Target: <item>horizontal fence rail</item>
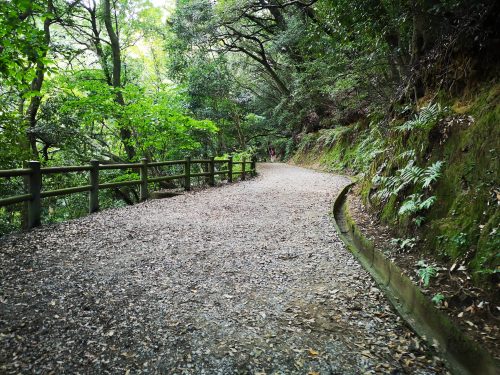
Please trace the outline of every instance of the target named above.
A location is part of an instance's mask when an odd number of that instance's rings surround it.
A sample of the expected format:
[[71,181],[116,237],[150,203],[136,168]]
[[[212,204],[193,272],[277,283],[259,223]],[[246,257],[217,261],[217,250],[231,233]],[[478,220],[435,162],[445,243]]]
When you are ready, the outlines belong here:
[[[91,160],[89,165],[78,166],[42,167],[40,161],[30,161],[25,163],[25,167],[20,169],[0,170],[0,178],[24,177],[25,194],[3,198],[0,198],[0,207],[21,203],[25,202],[27,215],[25,225],[28,230],[41,224],[42,202],[43,198],[55,197],[84,192],[89,192],[89,213],[97,212],[99,208],[99,190],[116,188],[128,186],[139,186],[139,196],[141,201],[147,200],[150,196],[148,184],[166,181],[181,180],[185,191],[191,191],[191,178],[206,177],[209,186],[215,186],[215,176],[221,176],[226,175],[229,183],[233,182],[239,174],[241,180],[245,180],[247,175],[256,176],[256,160],[246,161],[233,161],[232,157],[225,159],[216,159],[212,157],[208,159],[192,159],[188,157],[183,160],[177,160],[150,162],[146,159],[142,159],[140,163],[103,164],[96,160]],[[89,185],[71,187],[47,191],[43,191],[42,176],[44,175],[74,173],[72,172],[89,172]],[[99,171],[106,170],[122,170],[131,169],[138,170],[140,174],[140,179],[124,181],[99,183]],[[182,166],[185,173],[165,176],[149,177],[148,169],[163,166]],[[191,168],[192,164],[205,164],[207,171],[194,173]],[[225,164],[228,169],[216,170],[215,165],[221,166]],[[235,170],[234,165],[242,166],[240,171]]]

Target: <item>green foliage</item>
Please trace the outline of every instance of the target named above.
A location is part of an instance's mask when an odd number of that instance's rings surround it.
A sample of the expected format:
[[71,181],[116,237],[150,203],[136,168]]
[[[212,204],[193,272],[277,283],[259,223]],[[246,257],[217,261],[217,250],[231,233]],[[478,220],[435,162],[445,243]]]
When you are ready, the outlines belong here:
[[[442,173],[443,161],[438,161],[425,168],[417,167],[415,159],[410,159],[402,169],[398,169],[394,175],[384,176],[377,174],[373,177],[372,183],[379,188],[373,195],[373,199],[386,204],[391,197],[398,198],[404,196],[403,201],[397,210],[397,215],[401,217],[408,217],[420,214],[412,219],[417,227],[421,226],[425,219],[422,212],[430,209],[435,203],[437,199],[436,195],[428,196],[428,192],[433,184],[438,180]],[[414,150],[409,150],[398,155],[395,159],[403,161],[415,156]],[[405,196],[404,192],[412,189],[413,193]]]
[[[492,0],[428,2],[361,1],[281,1],[279,8],[261,0],[179,0],[167,15],[146,0],[120,0],[112,2],[111,23],[118,33],[119,62],[104,21],[101,3],[93,13],[91,2],[0,0],[0,169],[20,167],[23,159],[40,159],[44,166],[82,164],[93,158],[111,162],[133,161],[143,157],[153,160],[198,156],[235,154],[235,160],[255,155],[266,157],[270,146],[276,149],[278,156],[360,175],[365,199],[379,209],[383,221],[398,224],[399,235],[407,237],[419,227],[425,228],[423,246],[433,247],[453,259],[472,249],[474,270],[495,270],[498,265],[499,234],[493,231],[500,223],[495,191],[498,187],[499,89],[495,84],[464,103],[454,103],[445,92],[477,85],[467,81],[487,72],[496,72],[492,43],[497,40],[493,21],[498,9]],[[85,213],[84,193],[47,201],[50,221]],[[136,188],[105,192],[102,200],[108,207],[136,199]],[[52,176],[43,179],[47,187],[64,187],[86,184],[85,173],[68,178]],[[0,210],[0,226],[6,230],[20,223],[19,206]],[[0,196],[23,193],[21,179],[0,180]],[[107,182],[126,177],[111,172],[102,176]]]
[[417,242],[417,238],[411,237],[413,238],[395,238],[391,239],[391,244],[398,247],[400,251],[401,250],[406,251],[413,249],[416,246]]
[[20,214],[17,210],[17,212],[10,207],[8,208],[2,207],[0,210],[0,236],[11,232],[19,228],[21,221]]
[[416,271],[420,279],[420,282],[426,287],[428,287],[430,283],[431,278],[436,277],[437,275],[437,270],[434,266],[425,264],[425,261],[421,260],[416,265],[420,268]]
[[[461,111],[450,113],[428,129],[416,129],[408,133],[393,131],[394,127],[384,128],[383,120],[375,126],[371,124],[369,129],[354,125],[321,130],[316,133],[317,141],[313,143],[314,135],[302,138],[308,141],[307,151],[296,152],[293,160],[298,163],[322,167],[329,170],[359,173],[363,197],[379,213],[381,220],[392,225],[399,236],[406,238],[420,237],[419,248],[448,260],[466,256],[470,261],[469,266],[476,281],[495,280],[500,264],[500,258],[497,254],[500,246],[500,234],[497,229],[500,224],[497,189],[499,159],[496,155],[499,126],[499,85],[489,85],[474,93],[472,102],[467,102],[465,115],[462,102],[451,106],[449,99],[450,111]],[[385,150],[372,158],[362,145],[373,146],[378,138],[382,144],[374,149]],[[370,161],[364,164],[354,162],[365,158]],[[394,244],[399,248],[403,239]]]
[[317,134],[313,133],[309,133],[311,134],[307,134],[302,138],[297,151],[300,152],[304,152],[311,149],[316,143],[317,138]]
[[[90,159],[112,162],[134,161],[144,157],[154,160],[177,159],[189,154],[195,157],[217,152],[213,139],[220,129],[215,122],[191,105],[191,99],[184,87],[173,84],[166,75],[166,56],[161,50],[163,35],[162,13],[150,3],[132,0],[112,2],[112,23],[119,31],[121,80],[117,83],[113,81],[115,63],[99,3],[94,13],[88,3],[5,1],[0,2],[0,76],[1,84],[0,107],[0,169],[20,168],[23,160],[39,159],[43,166],[78,165],[87,164]],[[50,222],[81,216],[89,209],[86,194],[75,194],[66,197],[44,199],[44,218]],[[52,175],[43,178],[44,189],[55,189],[88,184],[88,176],[79,173],[70,176]],[[137,187],[102,192],[102,206],[109,207],[136,201]],[[0,210],[1,232],[7,232],[20,226],[20,205]],[[0,179],[1,197],[24,193],[23,183],[16,179]],[[104,182],[118,181],[135,177],[131,175],[105,172],[101,177]],[[212,80],[219,82],[218,78],[211,76],[197,88]],[[95,21],[95,30],[90,21],[93,16]]]
[[411,215],[419,212],[423,210],[427,210],[436,202],[436,197],[432,196],[424,200],[422,194],[412,194],[404,201],[399,209],[398,213],[400,216]]
[[355,152],[355,157],[353,161],[353,165],[359,170],[363,170],[375,160],[378,156],[383,154],[386,150],[385,146],[386,144],[378,128],[374,126],[366,137],[361,137],[361,141],[359,142]]
[[442,305],[446,298],[445,297],[442,293],[436,293],[431,300],[434,304],[438,306]]
[[459,233],[451,238],[451,242],[453,242],[457,247],[461,247],[466,246],[468,242],[467,239],[467,234],[462,232]]
[[434,127],[436,123],[444,117],[449,112],[447,108],[443,108],[437,103],[432,104],[430,102],[428,105],[420,109],[420,110],[411,120],[407,121],[403,124],[396,127],[396,130],[402,132],[418,130],[423,129],[428,129]]
[[35,18],[27,17],[27,15],[32,14],[41,18],[44,17],[44,6],[42,1],[6,1],[4,0],[0,2],[0,38],[1,42],[0,65],[0,76],[2,80],[2,85],[12,86],[22,90],[25,98],[29,98],[29,96],[35,94],[29,90],[29,83],[35,76],[35,67],[38,62],[49,62],[44,56],[47,47],[44,42],[44,35],[43,30],[39,29],[37,23],[32,20]]
[[441,161],[437,161],[424,170],[423,173],[422,187],[426,189],[428,188],[440,178],[442,174],[442,170],[443,162]]
[[[379,187],[373,198],[385,201],[392,196],[396,196],[407,188],[415,185],[420,191],[430,188],[432,183],[436,182],[441,175],[443,161],[438,161],[426,168],[422,168],[415,165],[415,160],[410,160],[404,168],[397,170],[395,174],[390,176],[385,176],[375,175],[372,180],[373,184]],[[406,212],[413,213],[423,209],[428,209],[435,201],[435,197],[430,197],[422,201],[422,194],[416,194],[410,195],[401,208]],[[402,159],[401,155],[397,157]]]

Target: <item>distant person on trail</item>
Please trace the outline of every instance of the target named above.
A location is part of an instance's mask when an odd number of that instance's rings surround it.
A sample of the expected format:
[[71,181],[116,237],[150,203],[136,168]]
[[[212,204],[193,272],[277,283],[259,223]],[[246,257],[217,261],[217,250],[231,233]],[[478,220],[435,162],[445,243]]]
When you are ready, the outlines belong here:
[[276,156],[275,149],[272,147],[270,147],[269,150],[270,158],[271,162],[274,162],[276,160]]

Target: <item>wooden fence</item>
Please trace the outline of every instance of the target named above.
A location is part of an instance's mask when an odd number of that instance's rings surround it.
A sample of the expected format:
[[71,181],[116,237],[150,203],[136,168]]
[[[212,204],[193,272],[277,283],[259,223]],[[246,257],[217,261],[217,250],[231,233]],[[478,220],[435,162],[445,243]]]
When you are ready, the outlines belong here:
[[[27,205],[26,210],[27,214],[26,225],[28,229],[41,225],[42,202],[43,198],[53,197],[83,192],[89,192],[89,213],[97,212],[99,208],[99,190],[129,186],[140,186],[140,201],[148,200],[150,194],[148,188],[149,183],[178,180],[182,180],[185,191],[191,190],[191,179],[195,177],[206,177],[210,186],[215,186],[215,175],[226,175],[228,182],[232,182],[239,174],[241,180],[245,180],[247,175],[256,175],[256,162],[254,158],[249,162],[244,159],[240,161],[233,161],[232,157],[225,159],[216,159],[212,157],[208,159],[193,159],[189,157],[183,160],[151,162],[143,158],[140,163],[102,164],[96,160],[90,161],[90,165],[79,166],[41,167],[41,163],[37,161],[28,161],[23,169],[0,170],[0,178],[24,177],[26,189],[25,194],[0,199],[0,207],[23,202]],[[89,172],[89,184],[87,185],[54,190],[44,191],[42,184],[42,176],[59,173],[81,172],[83,171]],[[135,169],[140,171],[140,179],[127,181],[99,183],[99,170],[115,170],[117,169]],[[184,166],[184,174],[148,177],[148,169],[152,167],[173,166]],[[208,172],[192,173],[192,164],[206,164]],[[227,169],[216,170],[216,164],[225,165]],[[240,171],[234,170],[234,166],[238,164],[242,166]]]

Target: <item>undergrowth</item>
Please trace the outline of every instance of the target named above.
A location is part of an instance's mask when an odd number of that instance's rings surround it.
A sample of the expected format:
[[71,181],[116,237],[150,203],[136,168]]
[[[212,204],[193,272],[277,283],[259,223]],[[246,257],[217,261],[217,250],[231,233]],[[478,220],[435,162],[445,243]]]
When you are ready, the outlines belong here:
[[339,126],[303,136],[297,152],[293,159],[296,163],[320,166],[326,170],[346,172],[358,176],[362,189],[363,201],[377,213],[384,222],[390,224],[401,238],[418,238],[421,251],[433,253],[445,260],[455,261],[459,259],[468,264],[473,273],[475,281],[481,283],[487,280],[496,280],[500,270],[500,234],[498,230],[500,223],[499,207],[500,202],[498,140],[500,136],[500,84],[480,88],[466,99],[457,99],[441,93],[435,94],[436,101],[427,103],[408,116],[408,108],[403,108],[401,113],[405,113],[389,122],[374,114],[369,125],[357,122],[347,126]]

